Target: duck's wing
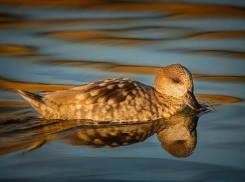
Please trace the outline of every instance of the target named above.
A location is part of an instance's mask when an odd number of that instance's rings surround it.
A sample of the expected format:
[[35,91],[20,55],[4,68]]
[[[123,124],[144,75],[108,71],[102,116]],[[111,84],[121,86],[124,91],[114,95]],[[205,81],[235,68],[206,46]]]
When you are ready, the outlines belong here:
[[80,86],[74,87],[70,89],[58,91],[45,95],[45,99],[46,98],[58,104],[77,104],[86,105],[100,103],[106,103],[110,105],[114,104],[118,104],[126,100],[131,100],[138,96],[144,97],[148,92],[148,90],[152,88],[134,80],[127,78],[117,78],[115,79],[108,79],[90,83]]

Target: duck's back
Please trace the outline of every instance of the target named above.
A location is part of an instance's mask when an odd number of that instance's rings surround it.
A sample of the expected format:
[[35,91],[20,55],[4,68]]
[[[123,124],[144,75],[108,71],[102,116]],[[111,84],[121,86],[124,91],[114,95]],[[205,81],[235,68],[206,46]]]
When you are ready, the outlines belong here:
[[[61,107],[62,113],[64,109],[70,113],[71,113],[70,118],[81,119],[88,119],[100,121],[143,121],[151,119],[157,119],[157,106],[152,104],[152,101],[155,100],[153,93],[153,88],[145,85],[141,83],[128,78],[119,78],[117,79],[110,79],[84,85],[83,86],[75,87],[66,91],[70,92],[70,96],[69,101],[63,103],[63,107]],[[54,95],[50,95],[50,101]],[[65,106],[65,103],[66,103],[70,106]],[[63,90],[65,96],[66,92]]]
[[44,118],[51,119],[88,119],[100,121],[141,121],[158,119],[161,113],[161,109],[154,92],[155,92],[153,88],[128,78],[118,78],[116,79],[109,79],[91,83],[69,89],[49,93],[44,96],[42,100],[45,101],[51,101],[51,103],[57,105],[50,107],[47,103],[46,106],[50,112],[40,110],[37,109]]

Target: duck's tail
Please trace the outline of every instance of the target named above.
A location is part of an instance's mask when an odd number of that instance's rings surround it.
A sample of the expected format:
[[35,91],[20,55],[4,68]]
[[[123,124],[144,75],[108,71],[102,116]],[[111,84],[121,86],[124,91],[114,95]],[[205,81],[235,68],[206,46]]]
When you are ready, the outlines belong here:
[[17,90],[21,96],[31,104],[34,108],[37,111],[45,118],[50,118],[50,119],[54,116],[56,112],[54,111],[57,111],[58,105],[54,102],[44,97],[37,94],[26,91],[21,90]]

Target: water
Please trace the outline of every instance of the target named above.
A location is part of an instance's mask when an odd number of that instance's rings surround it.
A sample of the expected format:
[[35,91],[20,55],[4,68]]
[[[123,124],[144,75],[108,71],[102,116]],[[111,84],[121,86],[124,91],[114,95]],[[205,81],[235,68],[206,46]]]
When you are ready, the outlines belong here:
[[[180,2],[170,1],[145,2],[133,1],[60,1],[56,2],[19,0],[21,1],[0,1],[0,155],[0,181],[171,181],[245,181],[245,124],[244,119],[245,59],[245,3],[239,0],[233,1],[199,1],[185,0]],[[156,69],[175,63],[180,63],[189,69],[194,77],[195,93],[199,101],[207,105],[211,111],[197,116],[192,113],[185,112],[171,118],[167,121],[162,120],[131,124],[99,123],[88,121],[52,121],[43,119],[16,93],[15,88],[37,92],[58,90],[106,78],[129,77],[149,85],[153,85]],[[180,141],[173,146],[170,141]]]

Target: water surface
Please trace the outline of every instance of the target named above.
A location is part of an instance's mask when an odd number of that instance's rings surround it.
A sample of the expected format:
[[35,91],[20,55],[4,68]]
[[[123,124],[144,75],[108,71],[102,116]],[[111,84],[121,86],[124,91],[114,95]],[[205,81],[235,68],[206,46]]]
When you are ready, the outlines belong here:
[[[239,0],[231,1],[194,1],[190,0],[178,1],[75,1],[45,1],[9,0],[0,2],[0,168],[0,181],[171,181],[245,181],[245,129],[244,114],[245,66],[245,3]],[[162,120],[139,123],[97,123],[89,121],[53,121],[42,119],[36,111],[15,92],[16,88],[35,92],[53,91],[107,78],[129,77],[149,85],[153,85],[155,74],[159,68],[173,63],[180,63],[189,69],[193,75],[196,95],[199,101],[207,105],[211,112],[196,115],[190,112],[183,112],[166,121]]]

